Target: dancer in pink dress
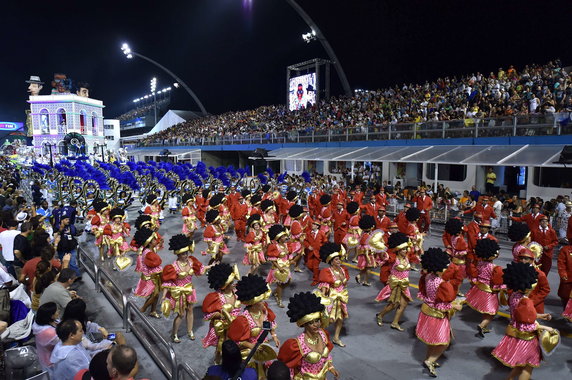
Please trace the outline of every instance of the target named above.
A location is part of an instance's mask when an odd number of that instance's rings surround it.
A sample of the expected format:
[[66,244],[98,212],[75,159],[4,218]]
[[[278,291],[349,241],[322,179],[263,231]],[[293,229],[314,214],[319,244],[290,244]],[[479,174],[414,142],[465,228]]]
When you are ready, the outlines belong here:
[[369,270],[378,266],[378,262],[375,253],[374,248],[370,246],[369,241],[371,235],[371,231],[375,228],[375,219],[369,215],[363,215],[359,222],[359,226],[362,231],[359,242],[359,247],[357,248],[358,256],[358,262],[357,266],[360,271],[356,278],[357,283],[366,286],[371,286],[369,279]]
[[195,200],[194,195],[186,193],[182,198],[182,202],[184,206],[181,212],[183,218],[183,222],[182,233],[192,239],[193,234],[197,228],[197,221],[196,210],[194,206]]
[[106,239],[104,239],[104,228],[109,222],[109,215],[110,207],[108,203],[102,200],[97,200],[93,202],[93,206],[96,214],[91,220],[91,231],[95,236],[95,245],[98,247],[100,260],[103,261],[105,260],[104,251],[104,246],[107,245]]
[[220,263],[211,268],[208,274],[208,280],[210,288],[214,290],[205,297],[202,304],[202,310],[204,314],[204,319],[209,321],[209,329],[202,342],[204,348],[211,346],[215,346],[215,362],[219,362],[221,358],[222,348],[222,344],[227,338],[227,331],[231,323],[241,312],[241,304],[235,293],[235,281],[241,279],[237,266],[232,267],[228,264]]
[[345,345],[340,339],[340,334],[343,326],[344,320],[349,317],[348,310],[349,295],[347,285],[349,278],[349,274],[347,268],[342,265],[342,260],[345,256],[345,248],[341,245],[333,243],[327,242],[320,249],[320,257],[322,261],[330,266],[321,270],[319,274],[319,280],[317,293],[326,305],[326,313],[331,323],[334,323],[334,332],[333,343],[341,347],[345,347]]
[[329,371],[337,379],[340,375],[333,365],[331,353],[333,346],[328,333],[322,326],[322,321],[328,318],[324,316],[324,306],[320,302],[320,298],[309,292],[295,294],[290,300],[287,313],[290,318],[290,322],[294,323],[305,330],[297,337],[286,340],[281,346],[277,358],[289,367],[291,378],[296,379],[306,379],[325,380]]
[[134,294],[138,296],[147,298],[144,304],[139,310],[144,313],[149,308],[151,317],[158,318],[162,317],[156,312],[156,308],[161,286],[162,261],[160,257],[156,252],[158,243],[157,234],[150,229],[143,227],[135,233],[134,239],[139,247],[138,252],[137,264],[135,271],[142,274],[135,289]]
[[409,288],[409,272],[411,267],[408,258],[408,252],[410,248],[410,241],[407,235],[397,232],[389,237],[388,242],[389,248],[392,249],[396,257],[389,274],[387,285],[383,288],[375,299],[376,301],[380,302],[387,299],[388,302],[386,306],[381,312],[376,314],[376,321],[379,326],[383,326],[383,318],[385,314],[397,308],[393,321],[390,328],[400,331],[404,331],[398,323],[408,304],[412,299]]
[[477,241],[474,251],[477,258],[476,265],[471,265],[468,269],[468,275],[472,284],[471,288],[466,295],[466,303],[473,309],[482,314],[482,321],[477,327],[477,337],[484,338],[486,333],[490,332],[488,326],[498,311],[499,303],[498,294],[501,290],[506,288],[503,284],[503,272],[501,267],[493,264],[493,260],[498,257],[500,248],[497,241],[489,239],[481,239]]
[[423,272],[419,282],[419,290],[418,297],[424,302],[419,314],[416,332],[417,338],[427,345],[427,352],[423,364],[429,370],[429,374],[433,377],[437,376],[436,367],[440,366],[437,361],[450,344],[451,336],[450,318],[452,310],[461,310],[460,305],[452,305],[452,301],[456,299],[456,293],[452,285],[441,278],[443,273],[449,264],[449,256],[439,248],[429,248],[422,256],[421,261]]
[[511,313],[511,318],[506,330],[505,335],[497,346],[492,352],[493,356],[506,366],[512,368],[508,379],[530,379],[533,369],[540,366],[542,358],[538,335],[539,330],[554,331],[551,327],[540,325],[537,321],[538,316],[533,301],[527,297],[537,282],[538,274],[533,266],[523,263],[509,263],[504,271],[503,278],[505,284],[512,292],[509,298],[509,305]]
[[269,228],[268,236],[272,243],[268,246],[267,253],[268,261],[272,262],[272,266],[265,281],[269,284],[273,284],[276,283],[276,288],[273,294],[275,297],[278,307],[283,308],[282,299],[283,290],[289,285],[291,279],[290,264],[291,266],[289,248],[287,243],[288,237],[288,233],[284,226],[276,224]]
[[162,207],[159,202],[157,195],[153,194],[147,196],[146,201],[147,205],[144,210],[144,214],[152,216],[153,223],[157,229],[160,227],[160,222],[162,211]]
[[515,243],[512,249],[513,261],[518,262],[519,260],[520,252],[525,249],[527,249],[531,241],[531,233],[529,228],[526,223],[520,223],[514,222],[509,227],[507,235],[509,239]]
[[289,225],[293,251],[292,249],[290,257],[294,265],[294,272],[303,272],[299,267],[299,263],[304,255],[304,242],[306,239],[306,231],[304,226],[301,221],[306,214],[302,206],[293,203],[288,210]]
[[572,322],[572,293],[571,291],[570,297],[566,305],[565,309],[562,314],[563,317],[570,322]]
[[207,223],[206,227],[203,233],[203,239],[207,244],[207,250],[202,252],[202,255],[211,255],[211,259],[209,261],[209,265],[215,263],[221,262],[223,256],[230,253],[224,239],[224,231],[223,221],[220,216],[219,211],[215,209],[207,211],[205,219]]
[[108,249],[107,258],[121,256],[122,256],[131,249],[127,240],[130,235],[130,231],[131,227],[128,223],[124,222],[125,218],[125,213],[123,209],[119,208],[114,208],[109,212],[110,218],[109,223],[105,225],[103,232],[109,248]]
[[164,267],[162,277],[163,284],[162,307],[162,311],[165,316],[169,316],[172,310],[177,314],[173,322],[173,327],[171,333],[171,338],[174,343],[180,343],[181,341],[178,337],[178,330],[184,317],[186,316],[187,334],[191,341],[195,339],[193,328],[194,317],[193,316],[193,307],[197,300],[196,291],[191,280],[194,275],[199,276],[204,274],[211,266],[204,266],[199,260],[192,256],[195,246],[194,242],[184,235],[179,234],[172,237],[169,242],[169,249],[173,251],[177,256],[177,260],[173,263]]
[[[450,235],[450,246],[446,250],[450,257],[451,262],[455,267],[455,274],[454,276],[457,280],[456,286],[457,295],[462,297],[465,295],[460,292],[460,287],[463,281],[467,276],[467,262],[468,244],[463,235],[463,222],[458,218],[450,218],[445,225],[445,231]],[[449,268],[450,271],[453,268]]]
[[244,244],[246,252],[242,261],[242,265],[249,265],[251,268],[249,273],[253,274],[257,272],[260,265],[266,261],[265,256],[266,236],[261,227],[261,216],[258,214],[253,214],[248,220],[247,225],[248,231],[244,239],[245,243]]
[[360,237],[362,232],[359,226],[360,216],[359,214],[360,210],[359,204],[356,202],[348,202],[346,209],[350,216],[348,222],[348,229],[346,234],[342,242],[345,246],[348,252],[348,259],[350,255],[350,251],[354,251],[352,262],[357,263],[357,249],[359,245]]

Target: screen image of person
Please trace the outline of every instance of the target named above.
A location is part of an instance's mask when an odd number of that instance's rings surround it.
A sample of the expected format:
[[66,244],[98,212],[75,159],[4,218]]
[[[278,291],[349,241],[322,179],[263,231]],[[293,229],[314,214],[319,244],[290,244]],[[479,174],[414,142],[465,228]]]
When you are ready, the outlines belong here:
[[290,79],[289,88],[289,110],[298,110],[310,107],[316,103],[315,82],[315,73],[305,75],[296,77]]

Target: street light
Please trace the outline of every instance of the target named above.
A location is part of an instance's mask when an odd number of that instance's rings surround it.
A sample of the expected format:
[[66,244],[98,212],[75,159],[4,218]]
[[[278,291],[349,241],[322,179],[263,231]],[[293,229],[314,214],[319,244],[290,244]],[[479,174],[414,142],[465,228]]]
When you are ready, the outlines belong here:
[[151,93],[153,97],[154,111],[154,125],[158,124],[157,123],[157,112],[156,93],[156,89],[157,81],[156,77],[155,77],[151,79],[150,83]]
[[178,82],[189,94],[194,100],[199,107],[203,116],[207,116],[208,114],[205,108],[201,102],[195,94],[186,83],[179,78],[171,71],[162,65],[152,59],[145,56],[132,50],[127,43],[123,43],[121,49],[125,56],[129,59],[131,59],[135,56],[139,57],[157,66],[166,72]]

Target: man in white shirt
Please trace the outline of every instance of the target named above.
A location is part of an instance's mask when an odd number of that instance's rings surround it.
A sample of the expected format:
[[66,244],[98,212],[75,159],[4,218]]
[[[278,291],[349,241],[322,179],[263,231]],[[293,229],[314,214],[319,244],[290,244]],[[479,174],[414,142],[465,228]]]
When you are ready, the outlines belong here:
[[5,266],[10,274],[16,278],[18,277],[14,265],[21,267],[22,263],[14,256],[14,238],[21,233],[17,230],[18,222],[14,220],[11,220],[5,223],[8,229],[0,233],[0,245],[2,248],[2,261]]
[[493,209],[494,213],[496,216],[496,218],[492,219],[491,224],[493,231],[500,227],[501,215],[501,213],[503,205],[501,201],[499,200],[497,196],[492,196],[493,205]]

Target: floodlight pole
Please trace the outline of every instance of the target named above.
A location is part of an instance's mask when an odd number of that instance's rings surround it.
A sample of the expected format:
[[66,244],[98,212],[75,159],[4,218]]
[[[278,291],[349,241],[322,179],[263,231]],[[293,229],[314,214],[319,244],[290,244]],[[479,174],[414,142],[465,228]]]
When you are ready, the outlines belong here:
[[337,73],[342,85],[345,92],[347,96],[352,96],[352,91],[344,71],[339,60],[331,46],[325,37],[316,24],[304,10],[297,4],[295,0],[286,0],[294,9],[299,15],[308,25],[316,34],[316,38],[319,40],[323,47],[326,51],[330,59],[333,63],[336,69]]
[[164,66],[152,59],[132,50],[131,49],[130,54],[141,58],[157,66],[166,72],[178,82],[189,94],[194,100],[199,107],[203,116],[207,116],[208,114],[205,108],[194,92],[190,89],[188,85],[178,77],[171,71]]

